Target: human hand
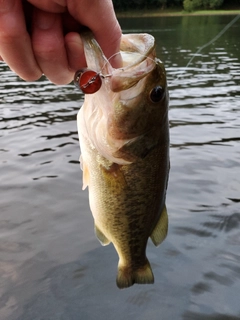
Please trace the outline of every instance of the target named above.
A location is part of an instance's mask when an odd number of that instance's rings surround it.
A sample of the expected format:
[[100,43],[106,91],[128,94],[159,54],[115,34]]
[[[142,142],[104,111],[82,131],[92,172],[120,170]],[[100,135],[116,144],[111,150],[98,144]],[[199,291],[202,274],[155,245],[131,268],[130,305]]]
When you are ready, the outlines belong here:
[[[86,66],[82,42],[80,35],[82,26],[86,26],[91,29],[107,58],[111,57],[115,53],[119,52],[121,34],[121,30],[116,18],[111,0],[4,0],[0,0],[0,58],[6,62],[13,71],[26,81],[32,81],[40,78],[43,73],[55,84],[66,84],[72,81],[74,73],[78,69]],[[113,67],[120,67],[119,55],[116,55],[111,61]]]

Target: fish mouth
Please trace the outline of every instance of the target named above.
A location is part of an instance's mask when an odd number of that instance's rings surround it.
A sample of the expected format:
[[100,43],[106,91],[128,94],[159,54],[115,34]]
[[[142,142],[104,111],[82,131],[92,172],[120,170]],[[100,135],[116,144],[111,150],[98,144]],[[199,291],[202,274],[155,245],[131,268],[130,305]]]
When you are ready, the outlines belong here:
[[[140,80],[146,77],[156,66],[155,43],[154,37],[148,34],[126,34],[122,35],[120,47],[120,52],[115,54],[120,54],[122,59],[122,67],[115,69],[111,66],[110,61],[104,55],[99,45],[90,31],[86,31],[82,36],[87,64],[90,69],[100,73],[105,80],[105,85],[113,92],[121,92],[136,86],[141,90],[142,86],[139,84]],[[125,94],[126,99],[132,99],[131,95]]]
[[113,71],[111,79],[111,90],[114,92],[118,92],[126,90],[138,84],[139,81],[144,78],[154,69],[156,65],[155,56],[155,39],[151,35],[147,34],[127,34],[122,36],[120,48],[120,52],[122,57],[123,67]]

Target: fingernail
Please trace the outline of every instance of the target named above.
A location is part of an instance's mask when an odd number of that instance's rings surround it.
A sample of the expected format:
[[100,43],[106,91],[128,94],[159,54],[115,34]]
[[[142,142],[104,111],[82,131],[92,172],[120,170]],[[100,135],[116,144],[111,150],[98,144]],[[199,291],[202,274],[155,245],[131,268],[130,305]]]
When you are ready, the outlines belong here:
[[48,13],[38,12],[35,16],[34,22],[38,27],[39,28],[43,30],[47,30],[51,28],[53,25],[56,19],[56,15],[51,13]]

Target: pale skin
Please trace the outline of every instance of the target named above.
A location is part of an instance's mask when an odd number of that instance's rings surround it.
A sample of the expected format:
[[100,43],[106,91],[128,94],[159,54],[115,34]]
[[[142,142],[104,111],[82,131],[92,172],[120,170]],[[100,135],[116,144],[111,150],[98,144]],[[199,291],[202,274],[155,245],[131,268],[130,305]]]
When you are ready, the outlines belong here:
[[[121,30],[118,22],[116,18],[111,0],[0,0],[0,60],[5,61],[11,69],[23,79],[27,81],[33,81],[39,79],[44,73],[52,83],[58,84],[66,84],[72,81],[75,71],[86,66],[81,36],[81,31],[84,25],[92,30],[106,57],[109,58],[119,51],[121,35]],[[122,65],[117,54],[114,58],[110,59],[111,64],[116,68]]]

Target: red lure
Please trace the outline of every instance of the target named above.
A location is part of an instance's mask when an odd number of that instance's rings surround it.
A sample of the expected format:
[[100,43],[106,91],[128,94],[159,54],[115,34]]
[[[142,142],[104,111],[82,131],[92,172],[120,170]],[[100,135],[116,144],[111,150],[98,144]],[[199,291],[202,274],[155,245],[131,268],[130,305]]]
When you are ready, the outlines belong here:
[[83,93],[88,94],[92,94],[96,92],[100,89],[102,84],[102,80],[100,74],[92,70],[85,68],[83,69],[81,69],[76,72],[74,78],[74,83]]

